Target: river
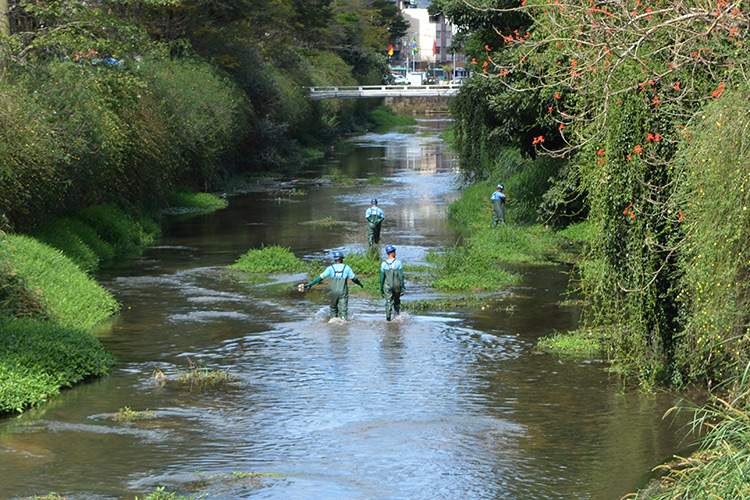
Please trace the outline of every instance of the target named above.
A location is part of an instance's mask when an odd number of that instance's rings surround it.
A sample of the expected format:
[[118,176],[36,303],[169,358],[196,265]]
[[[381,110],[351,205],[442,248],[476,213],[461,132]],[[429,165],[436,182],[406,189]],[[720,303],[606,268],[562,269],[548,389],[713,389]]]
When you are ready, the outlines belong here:
[[[260,192],[230,198],[229,208],[212,214],[166,222],[159,245],[96,276],[123,304],[122,313],[99,335],[118,361],[111,375],[65,392],[43,406],[0,423],[0,500],[57,492],[68,500],[141,499],[160,485],[183,495],[202,494],[211,499],[617,499],[645,484],[649,469],[683,448],[683,424],[660,417],[680,396],[663,392],[648,395],[624,389],[618,376],[606,373],[604,362],[559,357],[535,352],[538,337],[576,327],[579,310],[561,302],[568,283],[567,269],[557,265],[523,269],[523,283],[489,301],[484,309],[404,314],[397,322],[386,323],[381,302],[352,290],[348,323],[327,323],[327,289],[324,283],[303,294],[293,288],[303,275],[283,276],[260,286],[224,269],[249,249],[271,244],[288,247],[301,259],[329,262],[332,250],[361,251],[367,246],[364,213],[375,196],[386,214],[382,244],[393,243],[405,264],[423,264],[427,252],[455,243],[457,234],[446,222],[447,205],[459,196],[454,159],[437,135],[446,120],[421,120],[415,134],[370,134],[355,138],[352,150],[333,154],[301,174],[311,180],[332,167],[356,179],[383,177],[388,183],[351,185],[305,184],[306,195],[288,198]],[[172,382],[192,362],[209,369],[229,370],[236,382],[209,390],[187,389]],[[112,415],[123,407],[153,411],[153,419],[117,422]],[[436,296],[424,283],[408,281],[405,301]],[[309,222],[328,217],[345,223],[328,228]],[[171,380],[161,384],[154,376],[158,370]],[[270,476],[246,477],[240,472],[256,472]]]

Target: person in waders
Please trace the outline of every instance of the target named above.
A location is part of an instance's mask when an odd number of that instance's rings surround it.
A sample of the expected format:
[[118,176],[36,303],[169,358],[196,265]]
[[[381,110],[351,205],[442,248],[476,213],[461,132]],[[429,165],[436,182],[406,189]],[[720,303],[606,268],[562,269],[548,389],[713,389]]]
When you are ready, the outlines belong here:
[[368,240],[370,247],[378,244],[380,240],[380,236],[381,224],[384,219],[384,212],[378,206],[378,199],[371,199],[371,207],[366,210],[366,218],[368,225]]
[[330,266],[318,277],[309,283],[304,285],[305,289],[313,286],[327,277],[330,277],[330,318],[339,317],[344,320],[348,320],[348,279],[351,278],[353,282],[363,288],[363,284],[356,276],[350,266],[343,263],[344,254],[340,251],[333,252],[334,264]]
[[498,222],[502,222],[503,225],[505,225],[505,200],[506,196],[503,192],[504,186],[501,184],[499,184],[496,191],[491,195],[490,200],[493,205],[493,227],[497,227]]
[[401,261],[395,258],[396,248],[392,245],[386,245],[386,249],[387,258],[381,263],[380,286],[381,297],[385,297],[386,320],[391,321],[393,312],[396,317],[400,312],[401,303],[400,298],[405,291],[403,272],[403,267]]

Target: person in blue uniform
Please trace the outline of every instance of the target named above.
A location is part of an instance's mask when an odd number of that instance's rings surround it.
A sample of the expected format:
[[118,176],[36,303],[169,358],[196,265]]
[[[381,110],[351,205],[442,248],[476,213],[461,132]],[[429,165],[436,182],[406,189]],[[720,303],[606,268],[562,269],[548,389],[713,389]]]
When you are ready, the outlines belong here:
[[343,263],[344,254],[340,251],[333,252],[334,263],[330,266],[319,276],[309,283],[304,285],[305,289],[309,288],[328,277],[330,278],[330,318],[339,317],[344,320],[348,320],[348,280],[350,277],[353,282],[363,288],[363,284],[356,276],[350,266]]
[[499,184],[495,192],[491,195],[490,200],[493,205],[493,227],[497,227],[499,221],[505,226],[505,206],[506,196],[503,192],[504,186],[501,184]]
[[384,218],[384,212],[378,206],[378,200],[374,198],[371,201],[371,207],[367,209],[365,216],[368,224],[368,240],[370,247],[379,243],[380,239],[381,225]]
[[387,245],[386,250],[387,258],[381,263],[380,286],[381,297],[385,297],[386,320],[390,321],[393,316],[397,316],[400,312],[401,303],[400,298],[405,291],[403,272],[403,266],[400,260],[396,259],[396,248],[392,245]]

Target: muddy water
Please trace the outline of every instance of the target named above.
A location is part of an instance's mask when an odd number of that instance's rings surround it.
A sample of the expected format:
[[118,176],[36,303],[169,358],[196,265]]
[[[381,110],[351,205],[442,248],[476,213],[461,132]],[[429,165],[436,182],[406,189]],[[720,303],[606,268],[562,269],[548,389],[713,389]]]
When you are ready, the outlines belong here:
[[[360,179],[383,176],[389,183],[357,186],[308,185],[306,195],[284,200],[262,193],[231,198],[227,211],[167,224],[159,246],[98,276],[123,304],[123,313],[102,334],[102,342],[119,360],[111,376],[70,390],[38,409],[0,423],[0,499],[58,493],[69,499],[133,499],[162,485],[181,494],[203,493],[210,499],[616,499],[642,485],[648,469],[681,448],[681,426],[660,416],[679,399],[676,395],[623,392],[619,379],[606,373],[601,362],[563,359],[534,352],[537,337],[576,326],[578,310],[558,304],[567,284],[566,269],[554,266],[524,269],[524,284],[490,301],[484,310],[405,314],[397,322],[385,323],[381,302],[355,292],[350,299],[352,318],[348,323],[328,323],[325,285],[301,295],[292,288],[302,275],[280,276],[271,284],[257,285],[223,270],[248,249],[271,243],[289,247],[301,258],[328,261],[332,250],[358,251],[367,245],[363,214],[374,196],[386,213],[382,244],[393,243],[406,263],[422,263],[426,252],[454,242],[457,234],[444,222],[447,204],[458,196],[453,159],[434,133],[445,121],[422,121],[416,134],[368,135],[357,139],[353,151],[326,159],[304,175],[311,178],[332,167]],[[187,389],[172,382],[191,362],[232,373],[237,383],[209,390]],[[151,420],[116,422],[112,415],[122,407],[154,412]],[[421,284],[407,281],[406,301],[435,295]],[[331,228],[308,223],[326,216],[345,223]],[[251,471],[273,475],[251,479],[235,473]],[[157,384],[156,370],[171,380]]]

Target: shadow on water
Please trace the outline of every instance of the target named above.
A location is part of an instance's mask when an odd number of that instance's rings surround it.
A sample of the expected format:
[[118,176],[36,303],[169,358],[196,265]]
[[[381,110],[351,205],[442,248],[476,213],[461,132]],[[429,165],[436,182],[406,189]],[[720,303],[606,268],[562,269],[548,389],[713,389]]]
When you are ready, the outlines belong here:
[[[333,166],[360,180],[380,175],[391,182],[372,185],[310,187],[306,196],[283,202],[258,193],[231,199],[228,210],[167,225],[159,246],[98,276],[123,304],[123,311],[101,340],[119,360],[111,376],[64,393],[42,408],[0,423],[0,499],[58,492],[69,499],[116,499],[142,497],[161,484],[184,494],[204,492],[209,498],[340,499],[594,499],[617,498],[641,485],[648,470],[682,446],[680,425],[660,418],[679,396],[663,393],[645,395],[622,390],[619,379],[603,370],[602,362],[559,358],[534,352],[539,336],[576,327],[578,310],[558,303],[568,283],[564,268],[553,266],[525,269],[525,283],[480,311],[407,314],[387,324],[381,302],[352,289],[350,322],[328,322],[326,287],[302,294],[293,289],[304,275],[282,276],[275,284],[259,286],[246,282],[223,269],[248,249],[269,243],[289,247],[300,257],[328,262],[332,249],[356,251],[365,249],[364,211],[375,196],[386,214],[383,243],[394,243],[405,263],[422,263],[426,252],[456,240],[445,219],[447,205],[458,196],[453,159],[437,136],[421,133],[441,129],[446,121],[424,121],[417,134],[385,134],[360,136],[353,151],[325,159],[318,167],[319,172]],[[154,381],[156,369],[172,380],[191,362],[232,373],[235,381],[209,390],[193,390]],[[111,415],[122,407],[153,411],[152,419],[118,422]],[[404,301],[428,296],[423,284],[411,284]],[[306,222],[327,217],[347,223],[326,229]],[[231,476],[240,471],[277,474],[282,477]]]

